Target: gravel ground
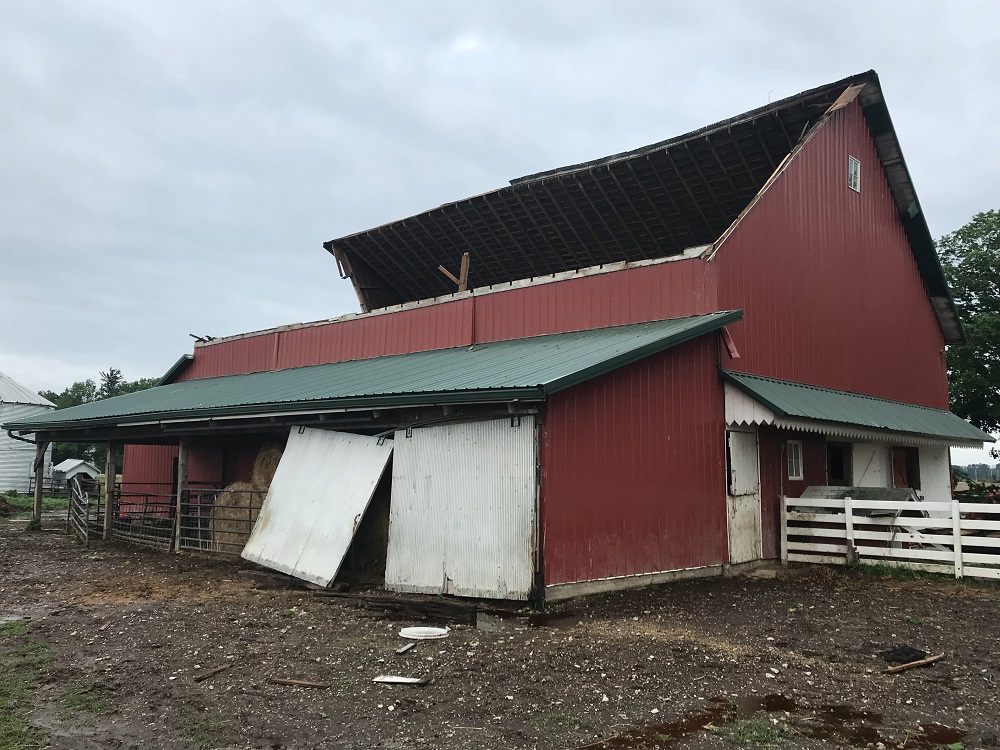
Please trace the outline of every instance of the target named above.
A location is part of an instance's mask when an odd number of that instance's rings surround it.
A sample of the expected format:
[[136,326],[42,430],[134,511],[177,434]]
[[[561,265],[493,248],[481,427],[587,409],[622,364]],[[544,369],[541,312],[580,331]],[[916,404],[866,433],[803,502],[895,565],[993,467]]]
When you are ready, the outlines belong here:
[[[0,717],[0,747],[105,748],[627,748],[840,747],[881,748],[1000,747],[1000,628],[1000,587],[926,578],[911,580],[824,568],[765,571],[755,576],[694,581],[565,602],[530,620],[517,611],[473,625],[452,623],[450,635],[396,656],[400,626],[435,623],[354,607],[350,600],[322,598],[303,590],[263,589],[234,562],[96,543],[87,549],[57,531],[30,533],[16,520],[0,520],[0,644],[0,705],[6,700],[7,726]],[[946,657],[932,666],[889,675],[878,653],[899,643]],[[433,678],[427,686],[375,684],[380,674]],[[329,686],[321,689],[274,685],[272,677],[308,680]],[[198,683],[194,678],[226,663],[230,668]]]

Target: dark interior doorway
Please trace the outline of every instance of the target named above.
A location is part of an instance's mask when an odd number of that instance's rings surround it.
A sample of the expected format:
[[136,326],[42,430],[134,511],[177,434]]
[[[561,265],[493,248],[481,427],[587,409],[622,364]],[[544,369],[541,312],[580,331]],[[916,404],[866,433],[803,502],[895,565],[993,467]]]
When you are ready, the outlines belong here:
[[852,462],[851,458],[852,450],[851,444],[847,443],[827,442],[827,485],[836,486],[850,486],[852,482]]

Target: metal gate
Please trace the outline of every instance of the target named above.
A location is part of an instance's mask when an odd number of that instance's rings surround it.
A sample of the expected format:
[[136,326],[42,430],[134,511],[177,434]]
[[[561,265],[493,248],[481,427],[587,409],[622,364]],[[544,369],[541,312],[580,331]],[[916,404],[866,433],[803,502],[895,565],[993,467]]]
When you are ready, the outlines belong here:
[[395,441],[386,582],[390,590],[503,599],[528,599],[533,582],[533,540],[535,517],[536,470],[534,418],[522,416],[509,419],[473,422],[397,431]]
[[89,494],[83,490],[76,476],[70,481],[70,492],[68,516],[68,523],[70,531],[76,535],[86,547],[89,541],[90,513],[90,505]]

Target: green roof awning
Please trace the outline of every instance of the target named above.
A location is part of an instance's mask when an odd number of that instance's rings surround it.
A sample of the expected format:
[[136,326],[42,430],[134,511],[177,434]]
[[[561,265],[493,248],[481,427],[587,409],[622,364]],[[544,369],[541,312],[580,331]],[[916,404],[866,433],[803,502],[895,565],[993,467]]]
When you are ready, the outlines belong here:
[[994,442],[994,438],[953,413],[945,410],[776,379],[724,370],[722,374],[724,379],[785,420],[807,420],[832,424],[841,424],[877,431],[888,431],[963,443]]
[[302,367],[283,370],[192,380],[159,385],[150,389],[4,424],[3,429],[31,432],[145,424],[162,420],[181,420],[336,409],[389,407],[430,404],[481,403],[538,399],[718,329],[742,318],[742,311],[726,311],[691,317],[485,343],[469,346]]

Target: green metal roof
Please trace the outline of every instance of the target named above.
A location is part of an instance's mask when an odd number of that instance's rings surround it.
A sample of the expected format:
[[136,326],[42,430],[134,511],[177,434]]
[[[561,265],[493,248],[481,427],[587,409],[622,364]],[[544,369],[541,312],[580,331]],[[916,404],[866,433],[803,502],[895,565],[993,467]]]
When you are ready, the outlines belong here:
[[470,346],[248,374],[183,381],[4,424],[3,429],[38,431],[147,423],[160,420],[177,420],[345,408],[375,408],[434,403],[478,403],[517,400],[536,400],[717,329],[742,317],[740,310],[684,318],[478,344]]
[[991,436],[949,411],[787,381],[723,370],[722,375],[726,380],[781,417],[847,424],[866,428],[965,441],[995,442]]

